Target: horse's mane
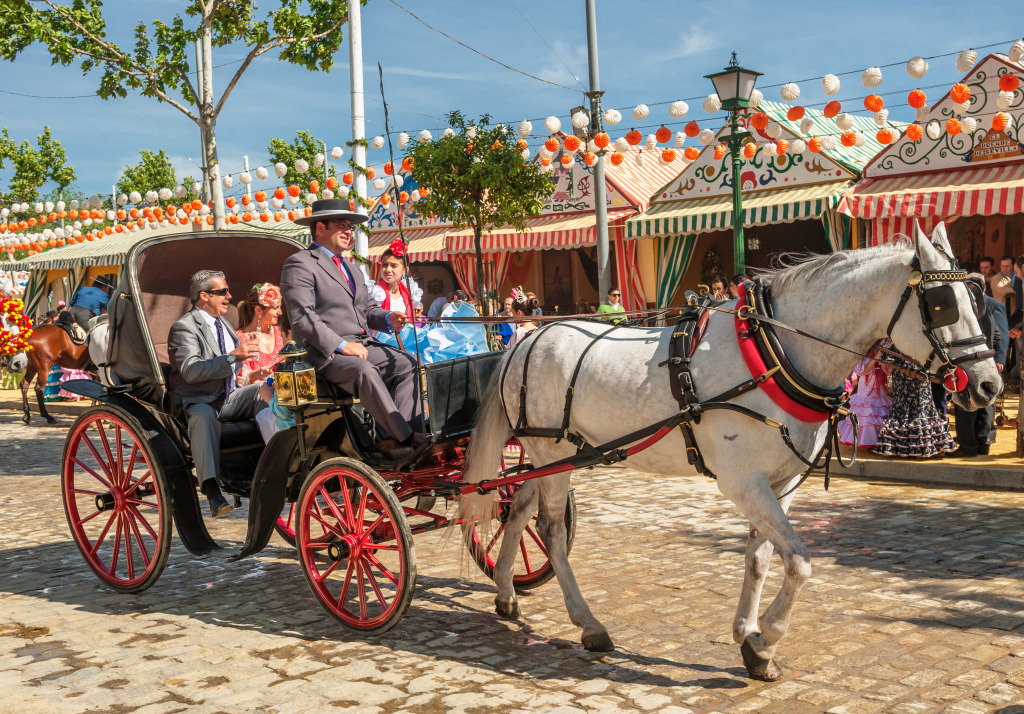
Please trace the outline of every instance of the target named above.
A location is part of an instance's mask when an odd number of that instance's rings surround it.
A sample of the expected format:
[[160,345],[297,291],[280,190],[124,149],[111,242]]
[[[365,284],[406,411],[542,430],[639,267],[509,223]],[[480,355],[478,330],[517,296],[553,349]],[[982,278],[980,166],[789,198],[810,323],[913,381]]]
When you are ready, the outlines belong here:
[[908,249],[905,245],[886,244],[869,248],[842,251],[823,255],[803,252],[795,252],[781,253],[774,256],[770,267],[752,270],[756,277],[771,283],[774,292],[778,294],[793,286],[804,285],[812,279],[847,272],[869,261]]

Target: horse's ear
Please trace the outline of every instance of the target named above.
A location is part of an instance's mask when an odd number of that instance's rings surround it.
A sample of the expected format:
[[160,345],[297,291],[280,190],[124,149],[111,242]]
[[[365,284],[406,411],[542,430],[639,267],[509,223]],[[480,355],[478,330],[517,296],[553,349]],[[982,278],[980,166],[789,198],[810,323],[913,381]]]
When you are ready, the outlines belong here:
[[940,221],[933,231],[931,240],[933,245],[939,248],[948,255],[952,256],[952,249],[948,239],[944,223]]
[[938,258],[937,253],[928,237],[923,231],[919,223],[915,218],[913,231],[914,237],[914,243],[916,254],[924,263]]

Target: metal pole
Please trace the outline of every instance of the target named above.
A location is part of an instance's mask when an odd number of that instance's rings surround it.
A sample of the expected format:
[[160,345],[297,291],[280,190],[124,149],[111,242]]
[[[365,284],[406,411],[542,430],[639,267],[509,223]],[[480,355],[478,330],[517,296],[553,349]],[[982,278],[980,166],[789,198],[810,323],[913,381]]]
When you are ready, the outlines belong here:
[[327,151],[326,143],[322,140],[321,142],[323,149],[324,160],[323,165],[323,176],[324,186],[326,186],[326,183],[329,176],[329,172],[330,164],[329,166],[330,157]]
[[738,112],[734,111],[731,116],[729,145],[732,158],[733,199],[734,270],[733,276],[746,273],[745,258],[745,246],[740,178],[742,170],[741,145],[741,136],[738,130]]
[[[244,154],[243,159],[243,163],[244,171],[248,173],[249,171],[249,163],[248,156]],[[245,190],[247,197],[251,198],[251,183],[249,184],[245,184]]]
[[[201,197],[204,202],[209,200],[210,192],[210,185],[208,175],[209,158],[207,152],[207,146],[205,130],[200,123],[201,143],[201,156],[203,164],[201,168],[203,175],[203,189],[204,195]],[[203,61],[202,40],[196,40],[195,45],[197,64],[197,93],[198,91],[197,103],[201,114],[202,99],[205,95],[203,67]]]
[[[609,258],[609,241],[606,196],[604,156],[599,154],[594,173],[595,183],[595,205],[597,261],[599,300],[604,300],[611,286],[611,280]],[[586,0],[586,15],[589,77],[591,105],[591,137],[602,130],[602,118],[600,110],[600,95],[595,0]]]
[[114,216],[113,222],[115,226],[118,224],[117,215],[116,192],[116,186],[112,186],[112,192],[111,197],[112,201],[111,203]]
[[[360,2],[349,3],[348,8],[350,79],[352,138],[356,143],[365,139],[363,73]],[[354,228],[354,252],[364,257],[368,256],[368,237],[359,224]],[[363,173],[356,171],[352,188],[359,197],[365,198],[367,194],[366,178]],[[356,165],[365,169],[366,163],[366,148],[359,144],[352,144],[352,159]],[[365,215],[366,210],[357,200],[354,204],[354,212]],[[368,272],[364,264],[359,261],[359,267],[368,278]]]

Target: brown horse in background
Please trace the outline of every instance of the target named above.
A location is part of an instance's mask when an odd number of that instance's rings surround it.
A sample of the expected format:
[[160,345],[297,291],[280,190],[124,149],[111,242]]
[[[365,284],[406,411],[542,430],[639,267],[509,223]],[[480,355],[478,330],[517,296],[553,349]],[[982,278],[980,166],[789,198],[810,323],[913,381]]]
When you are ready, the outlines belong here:
[[20,385],[23,399],[23,422],[29,425],[31,416],[28,398],[29,386],[35,378],[35,390],[40,413],[50,425],[57,422],[47,411],[44,400],[44,389],[51,367],[55,364],[60,367],[80,370],[95,370],[89,357],[88,342],[82,345],[74,344],[66,330],[56,324],[41,324],[35,327],[29,343],[33,349],[27,350],[28,366]]

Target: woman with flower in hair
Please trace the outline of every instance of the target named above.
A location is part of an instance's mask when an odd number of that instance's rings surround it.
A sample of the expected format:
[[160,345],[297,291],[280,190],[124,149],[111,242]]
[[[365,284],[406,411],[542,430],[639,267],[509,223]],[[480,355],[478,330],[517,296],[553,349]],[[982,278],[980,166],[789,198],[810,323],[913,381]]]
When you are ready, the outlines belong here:
[[381,278],[375,283],[368,286],[371,294],[383,309],[401,312],[410,317],[414,316],[416,306],[421,306],[423,292],[415,281],[410,278],[407,286],[405,278],[405,268],[404,264],[405,246],[400,238],[394,240],[381,256]]
[[240,327],[236,332],[242,341],[253,340],[258,341],[259,351],[258,355],[244,362],[237,379],[238,387],[263,382],[272,375],[274,365],[280,360],[278,355],[285,342],[278,324],[282,314],[281,294],[279,287],[270,283],[255,284],[249,291],[245,299],[238,304],[238,320]]
[[539,307],[539,300],[535,297],[530,297],[520,286],[512,290],[513,303],[512,310],[514,320],[517,324],[515,332],[509,342],[509,349],[538,329],[537,323],[527,318],[535,316],[535,312]]

